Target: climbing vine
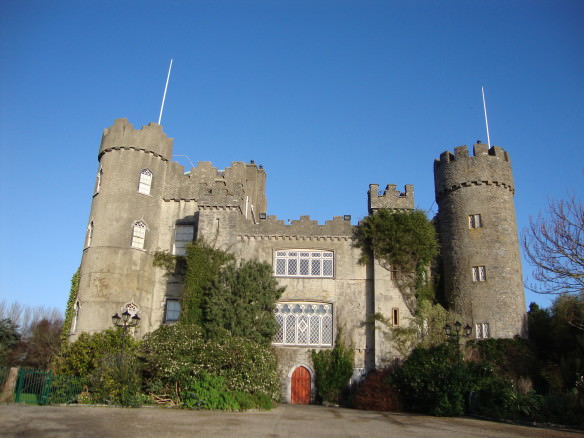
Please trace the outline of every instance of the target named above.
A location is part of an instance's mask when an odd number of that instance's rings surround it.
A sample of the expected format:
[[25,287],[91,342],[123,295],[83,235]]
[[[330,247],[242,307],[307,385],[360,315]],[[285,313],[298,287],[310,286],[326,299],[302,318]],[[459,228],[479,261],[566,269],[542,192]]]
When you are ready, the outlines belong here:
[[414,313],[416,306],[416,298],[433,299],[433,291],[427,275],[432,262],[438,254],[439,247],[434,226],[427,218],[424,212],[417,210],[409,212],[394,212],[388,209],[380,209],[370,215],[358,224],[354,232],[355,246],[361,249],[361,263],[367,263],[373,256],[385,269],[394,271],[396,275],[395,279],[408,307]]
[[66,308],[65,317],[61,333],[61,344],[67,344],[68,340],[71,329],[72,322],[75,315],[75,304],[77,300],[79,287],[80,273],[80,269],[79,267],[73,276],[72,275],[69,297]]

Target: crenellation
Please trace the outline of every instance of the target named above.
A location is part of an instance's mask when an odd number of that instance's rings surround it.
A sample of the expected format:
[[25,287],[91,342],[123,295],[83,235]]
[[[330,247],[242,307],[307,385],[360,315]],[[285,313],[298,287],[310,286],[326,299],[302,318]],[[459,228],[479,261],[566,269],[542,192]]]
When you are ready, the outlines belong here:
[[403,193],[396,189],[397,185],[393,184],[388,184],[382,194],[379,193],[379,184],[370,184],[368,195],[369,203],[369,211],[371,212],[377,209],[384,208],[397,211],[412,210],[414,209],[414,187],[410,184],[405,185],[405,190]]

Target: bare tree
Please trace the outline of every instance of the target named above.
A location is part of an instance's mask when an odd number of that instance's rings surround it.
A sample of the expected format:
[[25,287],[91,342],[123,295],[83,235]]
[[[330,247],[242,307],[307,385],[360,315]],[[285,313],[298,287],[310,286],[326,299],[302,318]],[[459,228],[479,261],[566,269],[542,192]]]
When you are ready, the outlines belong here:
[[537,281],[526,286],[534,292],[548,294],[569,294],[581,296],[584,294],[584,208],[581,202],[575,196],[571,196],[566,200],[549,200],[549,210],[544,218],[540,213],[536,219],[530,218],[530,225],[524,232],[522,236],[522,245],[528,262],[534,267],[533,278]]

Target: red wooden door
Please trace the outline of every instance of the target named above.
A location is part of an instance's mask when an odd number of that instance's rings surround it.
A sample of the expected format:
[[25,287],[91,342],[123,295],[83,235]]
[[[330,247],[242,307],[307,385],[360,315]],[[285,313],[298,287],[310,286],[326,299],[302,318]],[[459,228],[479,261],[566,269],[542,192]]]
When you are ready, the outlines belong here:
[[309,371],[305,367],[301,366],[294,370],[291,380],[291,403],[296,404],[309,404],[310,402],[311,379]]

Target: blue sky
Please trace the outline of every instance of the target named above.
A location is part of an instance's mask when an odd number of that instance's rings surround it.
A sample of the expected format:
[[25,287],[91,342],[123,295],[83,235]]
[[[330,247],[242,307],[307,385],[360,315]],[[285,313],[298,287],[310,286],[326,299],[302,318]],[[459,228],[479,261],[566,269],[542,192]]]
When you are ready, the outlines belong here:
[[[549,197],[584,196],[584,2],[563,0],[419,1],[266,1],[18,1],[0,1],[0,300],[64,308],[68,295],[70,278],[79,265],[90,208],[102,130],[122,116],[138,127],[157,120],[170,57],[174,62],[162,123],[165,132],[175,139],[174,153],[198,161],[212,161],[219,169],[241,160],[263,164],[267,172],[268,213],[287,220],[307,214],[321,222],[335,215],[352,214],[354,223],[366,215],[368,184],[415,184],[417,206],[434,215],[433,161],[444,150],[486,139],[480,86],[485,86],[492,142],[511,153],[516,187],[516,209],[519,230],[526,228],[530,216],[546,208]],[[547,306],[550,298],[528,293],[526,299]],[[175,159],[190,168],[185,157]]]

